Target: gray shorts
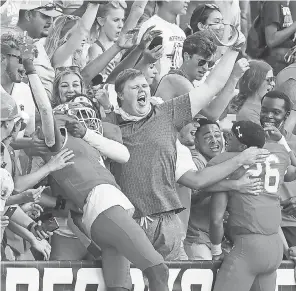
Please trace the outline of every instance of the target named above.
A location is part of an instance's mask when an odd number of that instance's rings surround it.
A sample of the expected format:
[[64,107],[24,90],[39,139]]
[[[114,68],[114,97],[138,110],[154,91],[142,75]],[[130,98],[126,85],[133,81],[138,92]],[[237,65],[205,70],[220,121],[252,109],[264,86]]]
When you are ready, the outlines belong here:
[[137,223],[141,226],[144,231],[154,247],[156,251],[162,255],[165,261],[182,260],[184,250],[182,246],[182,239],[183,233],[182,224],[180,219],[178,215],[173,212],[169,212],[161,214],[153,215],[140,219],[135,219]]

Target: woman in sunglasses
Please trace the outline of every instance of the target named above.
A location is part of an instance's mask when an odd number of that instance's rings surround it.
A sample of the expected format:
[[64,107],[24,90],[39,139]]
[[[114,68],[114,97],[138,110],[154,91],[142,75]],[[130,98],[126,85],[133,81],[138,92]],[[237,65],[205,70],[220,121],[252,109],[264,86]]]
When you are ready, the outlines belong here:
[[56,18],[49,32],[45,45],[45,49],[50,60],[54,68],[66,66],[76,65],[80,67],[84,67],[87,61],[87,57],[85,54],[85,44],[90,32],[92,26],[95,20],[96,14],[100,4],[96,4],[92,2],[87,4],[87,7],[85,12],[81,18],[70,15],[63,15]]
[[255,123],[260,124],[260,120],[261,100],[264,95],[268,92],[272,90],[275,84],[272,67],[264,61],[256,60],[249,61],[250,68],[239,81],[239,92],[238,96],[234,98],[230,105],[231,108],[237,113],[236,120],[239,121],[245,120],[251,121]]

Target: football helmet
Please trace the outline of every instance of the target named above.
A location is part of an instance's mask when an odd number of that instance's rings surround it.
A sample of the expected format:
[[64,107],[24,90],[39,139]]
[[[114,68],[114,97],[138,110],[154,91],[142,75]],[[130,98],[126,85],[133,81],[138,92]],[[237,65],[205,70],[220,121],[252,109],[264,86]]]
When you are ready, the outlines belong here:
[[54,109],[54,113],[58,113],[67,114],[67,115],[75,118],[87,128],[96,132],[102,135],[103,133],[103,128],[101,120],[97,118],[96,111],[92,108],[92,104],[90,100],[86,97],[81,96],[83,97],[77,97],[73,99],[73,101],[59,105]]

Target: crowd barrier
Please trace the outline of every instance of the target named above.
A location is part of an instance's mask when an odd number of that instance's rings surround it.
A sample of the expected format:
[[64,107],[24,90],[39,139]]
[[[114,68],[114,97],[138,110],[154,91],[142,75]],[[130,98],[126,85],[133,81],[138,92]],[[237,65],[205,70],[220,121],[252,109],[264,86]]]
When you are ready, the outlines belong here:
[[[100,261],[52,261],[48,262],[32,261],[17,261],[13,262],[1,262],[1,291],[12,291],[106,291]],[[211,291],[214,284],[216,274],[220,264],[219,262],[203,261],[185,261],[181,262],[168,262],[169,270],[169,287],[170,291]],[[277,284],[276,291],[296,291],[296,283],[294,277],[294,264],[284,260],[277,272]],[[131,273],[133,284],[133,291],[149,291],[145,285],[142,273],[139,269],[132,268]]]

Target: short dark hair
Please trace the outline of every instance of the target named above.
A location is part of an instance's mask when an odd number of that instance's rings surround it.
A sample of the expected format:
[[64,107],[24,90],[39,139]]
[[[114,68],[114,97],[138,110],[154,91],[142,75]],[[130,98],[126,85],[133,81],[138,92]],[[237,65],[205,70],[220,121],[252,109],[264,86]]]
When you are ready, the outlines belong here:
[[261,100],[261,105],[265,97],[276,99],[281,99],[285,101],[285,108],[287,112],[290,112],[292,109],[293,105],[289,97],[284,93],[280,91],[275,90],[267,92]]
[[216,51],[217,50],[217,46],[214,42],[213,36],[211,32],[209,31],[200,31],[191,35],[186,38],[183,44],[182,55],[184,59],[184,54],[187,53],[191,56],[195,54],[197,54],[207,59],[211,57]]
[[219,124],[215,121],[210,120],[205,118],[198,118],[200,119],[195,119],[195,121],[199,123],[200,126],[197,129],[195,133],[195,138],[197,138],[197,136],[203,126],[208,125],[217,125],[219,129],[220,129],[220,128]]
[[220,12],[219,8],[214,6],[211,7],[205,4],[201,5],[198,5],[195,10],[194,10],[190,19],[190,26],[193,33],[199,31],[198,24],[199,23],[205,24],[210,15],[213,11],[218,11]]
[[253,122],[249,121],[239,121],[234,123],[231,130],[232,132],[240,142],[248,147],[256,147],[261,148],[264,146],[265,142],[265,132],[263,128],[259,125]]
[[[117,77],[115,81],[115,90],[117,94],[118,94],[122,93],[125,83],[129,80],[133,80],[138,77],[141,76],[143,76],[143,74],[140,70],[132,69],[127,69],[123,71],[117,76]],[[120,108],[121,106],[121,102],[120,98],[117,97],[117,101]]]

